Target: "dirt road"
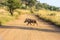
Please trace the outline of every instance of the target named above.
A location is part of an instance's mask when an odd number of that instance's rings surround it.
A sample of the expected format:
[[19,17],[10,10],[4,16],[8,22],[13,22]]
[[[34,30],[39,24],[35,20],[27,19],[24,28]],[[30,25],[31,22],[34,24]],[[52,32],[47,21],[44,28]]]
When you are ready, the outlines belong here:
[[[42,20],[38,20],[34,15],[28,14],[24,14],[26,15],[20,15],[20,16],[17,20],[13,21],[11,21],[5,24],[5,26],[1,26],[0,29],[0,39],[3,40],[60,40],[60,28],[58,28],[53,25],[48,24],[47,22],[43,22]],[[29,18],[37,20],[38,25],[26,25],[26,23],[24,23],[24,20],[27,18]]]

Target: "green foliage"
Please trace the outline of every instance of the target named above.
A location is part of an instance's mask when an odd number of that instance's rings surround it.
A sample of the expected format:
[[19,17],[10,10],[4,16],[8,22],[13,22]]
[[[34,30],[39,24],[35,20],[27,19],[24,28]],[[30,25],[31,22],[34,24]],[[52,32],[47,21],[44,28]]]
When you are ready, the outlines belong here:
[[21,5],[19,0],[8,0],[6,3],[6,4],[8,7],[13,9],[20,8],[20,4]]
[[37,2],[36,7],[36,9],[41,9],[43,7],[41,3],[39,2]]
[[13,14],[13,10],[19,8],[20,8],[21,5],[20,0],[7,0],[6,2],[2,3],[1,4],[9,7],[9,11],[11,14],[12,16]]
[[41,3],[36,0],[5,0],[7,1],[0,3],[3,5],[8,6],[11,14],[12,14],[13,10],[18,8],[25,9],[30,8],[34,6],[35,6],[36,9],[42,9],[43,8],[48,10],[55,11],[60,10],[60,8],[59,7],[51,6],[46,3]]
[[60,8],[59,7],[51,6],[45,3],[36,2],[38,3],[34,6],[36,6],[36,9],[41,9],[42,8],[53,11],[57,11],[60,10]]
[[27,6],[24,4],[22,4],[20,8],[23,9],[27,9]]
[[28,5],[30,7],[35,5],[37,0],[21,0],[23,4],[24,3],[27,7]]

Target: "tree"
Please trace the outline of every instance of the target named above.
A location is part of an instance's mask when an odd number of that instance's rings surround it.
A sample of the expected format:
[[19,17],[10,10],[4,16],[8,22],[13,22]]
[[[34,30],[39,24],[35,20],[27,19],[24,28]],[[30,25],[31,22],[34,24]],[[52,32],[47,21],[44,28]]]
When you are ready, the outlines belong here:
[[7,0],[6,2],[2,3],[4,5],[9,7],[9,11],[13,17],[13,10],[19,8],[20,8],[21,5],[20,0]]
[[36,6],[35,4],[36,9],[42,9],[43,7],[42,3],[41,3],[37,1]]
[[24,2],[25,4],[25,5],[30,7],[34,6],[37,1],[38,0],[21,0],[23,4]]

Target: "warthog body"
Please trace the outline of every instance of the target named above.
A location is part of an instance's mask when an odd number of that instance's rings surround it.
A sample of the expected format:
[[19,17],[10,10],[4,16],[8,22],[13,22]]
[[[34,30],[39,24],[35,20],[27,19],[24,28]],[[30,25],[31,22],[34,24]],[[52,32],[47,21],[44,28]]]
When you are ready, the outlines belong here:
[[37,21],[33,19],[26,18],[24,22],[25,24],[27,21],[27,25],[30,24],[30,26],[33,22],[33,24],[37,24]]

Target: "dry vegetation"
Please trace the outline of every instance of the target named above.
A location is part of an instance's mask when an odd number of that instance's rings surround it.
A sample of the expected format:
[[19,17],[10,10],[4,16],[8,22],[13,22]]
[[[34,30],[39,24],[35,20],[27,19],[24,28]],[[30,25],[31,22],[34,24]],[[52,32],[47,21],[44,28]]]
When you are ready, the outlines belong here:
[[49,21],[57,25],[60,25],[60,12],[56,11],[52,11],[46,10],[39,10],[38,15],[42,18],[47,21]]
[[7,7],[0,7],[0,23],[1,25],[5,24],[5,23],[13,20],[18,19],[18,17],[22,14],[30,13],[30,11],[28,10],[18,9],[14,10],[13,14],[15,15],[11,16],[11,14],[9,12]]
[[8,8],[0,8],[0,22],[2,25],[6,23],[7,22],[14,20],[18,17],[18,14],[14,12],[14,16],[11,16],[8,10],[6,9]]
[[[14,16],[11,16],[7,9],[5,8],[0,8],[0,22],[3,24],[11,20],[19,19],[17,18],[22,14],[31,14],[31,10],[18,9],[14,10],[13,14],[14,12]],[[42,9],[44,10],[34,11],[35,14],[37,14],[42,18],[47,21],[50,21],[56,24],[56,25],[60,25],[60,12],[56,11],[52,11],[46,10]]]

